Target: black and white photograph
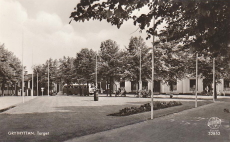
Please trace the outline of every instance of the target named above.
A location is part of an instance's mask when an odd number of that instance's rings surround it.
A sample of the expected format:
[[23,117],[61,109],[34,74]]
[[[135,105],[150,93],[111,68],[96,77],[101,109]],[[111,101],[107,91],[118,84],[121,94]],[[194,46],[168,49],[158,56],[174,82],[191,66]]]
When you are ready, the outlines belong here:
[[0,142],[230,142],[230,0],[0,0]]

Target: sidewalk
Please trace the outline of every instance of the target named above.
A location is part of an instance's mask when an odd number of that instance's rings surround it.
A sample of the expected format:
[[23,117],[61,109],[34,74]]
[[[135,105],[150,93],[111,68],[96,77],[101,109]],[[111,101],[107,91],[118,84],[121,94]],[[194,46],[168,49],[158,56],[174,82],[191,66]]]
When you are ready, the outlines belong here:
[[[1,96],[0,99],[0,111],[1,111],[8,108],[13,107],[19,104],[23,103],[23,97],[21,96]],[[24,102],[26,102],[32,99],[34,98],[36,98],[36,96],[33,96],[34,97],[32,98],[32,96],[28,96],[24,96]]]
[[[230,113],[223,112],[224,108],[230,108],[229,104],[225,102],[218,102],[210,104],[177,113],[162,117],[156,118],[154,120],[150,120],[110,130],[97,133],[76,138],[65,141],[68,142],[127,142],[169,142],[173,141],[178,142],[184,141],[189,142],[218,142],[216,141],[229,142],[230,140],[230,124],[229,119]],[[221,120],[221,124],[220,128],[215,130],[219,132],[220,135],[210,135],[211,129],[207,126],[208,122],[211,117],[217,117]]]

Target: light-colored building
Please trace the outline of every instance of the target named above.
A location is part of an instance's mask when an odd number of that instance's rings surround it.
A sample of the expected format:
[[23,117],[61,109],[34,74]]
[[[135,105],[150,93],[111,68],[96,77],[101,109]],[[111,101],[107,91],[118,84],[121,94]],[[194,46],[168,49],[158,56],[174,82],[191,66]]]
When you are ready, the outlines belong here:
[[[156,93],[163,94],[167,94],[171,93],[176,94],[194,94],[196,81],[195,77],[189,77],[179,80],[176,81],[178,82],[174,85],[173,86],[173,92],[170,91],[170,86],[164,81],[154,81],[154,88],[155,88],[154,92]],[[138,90],[138,86],[139,86],[136,82],[128,81],[124,81],[122,82],[116,82],[114,86],[114,91],[115,89],[123,87],[128,93],[135,92]],[[222,93],[225,94],[230,94],[230,81],[222,79],[220,79],[220,80],[216,85],[216,89],[218,94]],[[212,83],[208,85],[209,84],[205,83],[205,79],[199,78],[198,79],[198,93],[202,93],[204,91],[209,92],[212,90],[213,86],[213,84]],[[151,90],[152,83],[151,82],[143,81],[142,84],[143,89]]]

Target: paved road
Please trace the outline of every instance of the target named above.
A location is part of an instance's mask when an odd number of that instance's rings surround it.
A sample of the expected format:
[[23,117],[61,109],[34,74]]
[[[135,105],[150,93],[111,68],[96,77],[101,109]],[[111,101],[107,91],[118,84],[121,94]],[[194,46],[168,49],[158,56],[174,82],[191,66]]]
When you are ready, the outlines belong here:
[[[229,103],[225,102],[218,102],[216,103],[207,105],[192,109],[184,111],[179,113],[166,116],[147,121],[132,125],[127,126],[120,128],[98,133],[77,138],[66,141],[69,142],[173,142],[230,142],[230,114],[223,111],[226,108],[230,109]],[[219,129],[217,129],[220,133],[220,135],[208,135],[211,129],[206,125],[211,117],[217,117],[221,119],[221,125]]]

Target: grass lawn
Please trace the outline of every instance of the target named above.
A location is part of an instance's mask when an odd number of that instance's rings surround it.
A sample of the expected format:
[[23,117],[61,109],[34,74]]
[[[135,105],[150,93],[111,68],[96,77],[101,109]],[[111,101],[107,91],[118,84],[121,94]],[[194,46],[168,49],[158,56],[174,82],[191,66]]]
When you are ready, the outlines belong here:
[[[58,109],[69,110],[66,112],[54,112],[46,113],[12,114],[0,114],[0,141],[9,142],[15,141],[32,142],[38,141],[49,142],[62,141],[77,137],[108,130],[148,120],[150,117],[150,112],[145,112],[137,114],[126,116],[106,116],[109,114],[117,112],[125,107],[130,107],[134,105],[110,105],[106,106],[84,106],[62,107]],[[154,110],[154,118],[170,114],[191,108],[195,106],[194,102],[182,102],[182,105],[163,109],[159,110]],[[9,131],[13,131],[44,132],[49,132],[49,135],[45,136],[31,135],[8,135]],[[197,103],[199,106],[211,103],[211,101],[201,101]],[[148,102],[136,103],[141,105]]]

